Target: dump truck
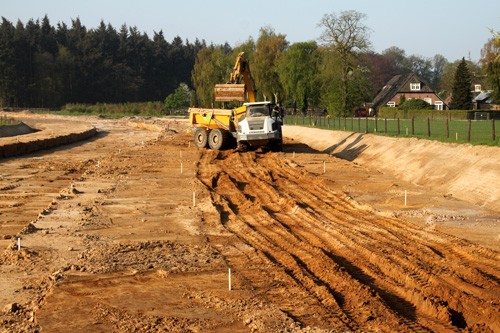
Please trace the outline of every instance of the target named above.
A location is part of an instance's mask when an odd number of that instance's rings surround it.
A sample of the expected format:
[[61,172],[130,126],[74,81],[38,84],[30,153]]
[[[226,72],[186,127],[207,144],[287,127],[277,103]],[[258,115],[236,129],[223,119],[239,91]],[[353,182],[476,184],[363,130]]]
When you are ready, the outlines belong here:
[[[190,122],[193,126],[195,145],[199,148],[224,149],[236,146],[241,152],[251,147],[266,147],[274,151],[282,151],[282,133],[281,129],[282,121],[279,116],[272,117],[271,103],[267,101],[263,102],[256,102],[256,88],[249,70],[248,60],[244,58],[244,52],[240,52],[229,81],[225,84],[216,84],[215,89],[215,102],[245,101],[245,95],[248,95],[248,102],[235,109],[223,109],[189,108]],[[238,83],[243,78],[244,84]]]

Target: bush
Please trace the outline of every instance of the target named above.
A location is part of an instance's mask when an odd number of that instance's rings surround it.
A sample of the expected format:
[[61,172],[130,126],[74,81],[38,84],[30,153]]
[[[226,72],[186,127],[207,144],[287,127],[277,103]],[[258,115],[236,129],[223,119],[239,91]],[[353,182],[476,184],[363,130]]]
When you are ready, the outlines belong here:
[[434,110],[436,109],[428,110],[402,110],[398,108],[390,107],[381,107],[378,112],[378,118],[390,118],[409,119],[413,118],[418,119],[428,119],[426,118],[435,119],[465,120],[474,118],[474,111],[464,110]]
[[399,106],[400,111],[401,110],[432,110],[435,108],[434,107],[425,101],[420,99],[410,99]]

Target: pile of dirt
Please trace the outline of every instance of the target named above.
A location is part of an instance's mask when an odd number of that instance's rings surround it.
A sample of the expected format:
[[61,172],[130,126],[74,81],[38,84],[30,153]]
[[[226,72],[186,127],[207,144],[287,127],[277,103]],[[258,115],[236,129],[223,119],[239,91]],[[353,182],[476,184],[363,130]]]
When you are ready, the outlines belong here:
[[36,132],[38,130],[31,127],[22,122],[21,123],[16,125],[0,126],[0,137],[10,137],[14,136],[23,135]]
[[283,130],[284,135],[306,144],[313,148],[343,159],[365,166],[396,178],[429,188],[442,194],[495,210],[500,212],[500,170],[498,166],[500,162],[500,147],[474,146],[467,144],[448,144],[430,140],[411,138],[395,138],[359,133],[324,130],[295,126],[285,126]]

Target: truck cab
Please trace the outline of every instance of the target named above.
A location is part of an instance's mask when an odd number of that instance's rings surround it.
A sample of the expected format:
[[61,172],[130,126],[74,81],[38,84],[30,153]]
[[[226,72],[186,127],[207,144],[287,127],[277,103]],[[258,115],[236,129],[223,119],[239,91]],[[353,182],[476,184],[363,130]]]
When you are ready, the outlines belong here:
[[241,107],[235,110],[238,117],[237,133],[236,138],[239,149],[243,150],[249,146],[268,146],[277,151],[282,151],[282,141],[281,120],[277,117],[271,117],[271,102],[255,102],[253,103],[246,103]]

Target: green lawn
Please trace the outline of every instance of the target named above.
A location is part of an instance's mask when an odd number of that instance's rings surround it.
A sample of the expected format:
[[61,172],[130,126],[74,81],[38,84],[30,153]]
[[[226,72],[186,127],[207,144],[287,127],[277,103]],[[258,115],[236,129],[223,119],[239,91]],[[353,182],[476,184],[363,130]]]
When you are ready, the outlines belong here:
[[4,126],[15,125],[19,124],[20,122],[14,119],[7,118],[1,117],[0,118],[0,126]]
[[398,132],[398,119],[377,119],[377,121],[373,118],[338,118],[316,117],[288,116],[284,120],[285,124],[292,125],[301,125],[311,127],[334,130],[349,131],[382,135],[397,137],[412,137],[429,139],[443,142],[460,143],[470,143],[476,145],[482,145],[499,146],[500,138],[500,122],[495,121],[495,140],[493,140],[493,124],[491,120],[475,121],[471,121],[470,142],[468,139],[468,132],[469,122],[458,120],[449,121],[448,126],[448,138],[446,128],[446,120],[430,120],[430,137],[428,131],[428,124],[427,120],[415,119],[412,132],[412,119],[403,119],[399,120],[399,135]]

